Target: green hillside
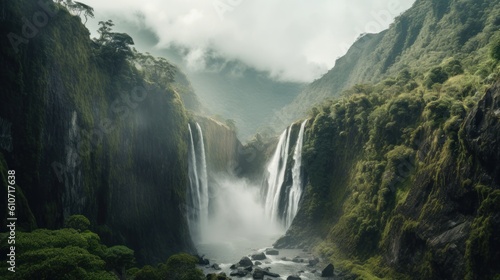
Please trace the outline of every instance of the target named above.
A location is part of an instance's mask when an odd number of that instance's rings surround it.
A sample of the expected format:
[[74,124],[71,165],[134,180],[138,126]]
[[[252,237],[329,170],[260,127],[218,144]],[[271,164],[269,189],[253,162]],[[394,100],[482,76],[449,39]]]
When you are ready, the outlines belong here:
[[[499,2],[495,1],[417,1],[414,7],[398,18],[389,30],[377,35],[368,35],[358,41],[327,75],[310,86],[306,96],[326,96],[340,93],[326,89],[345,87],[340,97],[328,99],[309,109],[310,125],[306,132],[304,147],[304,167],[307,178],[305,194],[299,211],[290,230],[274,245],[278,247],[310,247],[335,264],[357,274],[363,279],[498,279],[500,272],[495,264],[500,260],[498,249],[500,245],[499,192],[500,186],[499,163],[500,62]],[[353,54],[358,54],[360,59],[353,59]]]
[[395,19],[389,29],[377,34],[369,34],[362,36],[352,45],[347,54],[336,61],[335,67],[322,77],[309,85],[293,102],[278,113],[275,122],[282,127],[297,118],[305,116],[307,109],[327,98],[340,96],[343,91],[357,84],[378,82],[390,76],[396,76],[400,71],[405,70],[423,75],[430,68],[452,57],[461,61],[465,71],[472,74],[476,73],[484,78],[487,72],[488,65],[481,63],[488,55],[488,45],[491,39],[497,32],[500,26],[500,2],[484,0],[477,1],[462,0],[417,0],[411,8]]

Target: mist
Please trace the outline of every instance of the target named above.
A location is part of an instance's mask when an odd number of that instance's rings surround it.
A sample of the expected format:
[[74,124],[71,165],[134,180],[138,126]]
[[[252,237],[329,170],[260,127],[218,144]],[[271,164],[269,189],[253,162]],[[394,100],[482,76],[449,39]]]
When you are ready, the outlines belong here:
[[202,226],[201,230],[202,234],[200,240],[194,240],[200,253],[224,258],[216,260],[222,262],[228,262],[241,257],[241,252],[256,250],[270,245],[280,236],[285,233],[285,228],[277,222],[271,222],[270,217],[266,217],[260,191],[261,186],[244,179],[227,174],[215,174],[212,179],[211,187],[208,224]]

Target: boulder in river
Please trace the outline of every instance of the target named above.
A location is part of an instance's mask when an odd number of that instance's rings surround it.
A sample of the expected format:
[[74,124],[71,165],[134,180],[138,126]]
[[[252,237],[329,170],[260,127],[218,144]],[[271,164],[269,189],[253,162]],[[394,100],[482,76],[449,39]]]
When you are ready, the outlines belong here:
[[252,256],[252,260],[262,260],[266,259],[266,255],[262,252],[261,253],[257,253],[252,255],[251,258]]
[[264,279],[264,277],[265,275],[263,270],[261,269],[256,269],[253,273],[253,279]]
[[204,258],[204,256],[202,256],[196,255],[196,256],[198,260],[198,264],[201,265],[208,265],[210,264],[209,260]]
[[334,268],[333,264],[330,263],[329,265],[324,268],[321,274],[321,277],[333,277],[334,275]]
[[288,275],[287,280],[300,280],[302,279],[298,276],[294,275],[290,276],[289,277]]
[[253,266],[253,262],[248,257],[245,257],[241,258],[241,259],[238,264],[243,267]]
[[319,259],[315,258],[316,259],[309,259],[308,261],[308,265],[309,267],[313,267],[317,264],[319,263]]
[[277,250],[272,248],[268,248],[267,250],[266,248],[265,254],[268,255],[279,255],[279,251]]
[[247,266],[249,267],[245,267],[244,270],[251,272],[253,269],[253,267],[251,266]]
[[274,277],[280,277],[280,275],[276,273],[271,272],[268,270],[263,270],[264,274],[264,275]]
[[231,272],[230,275],[230,276],[234,276],[243,277],[247,275],[248,275],[248,271],[245,270],[241,268],[238,268],[240,269]]
[[216,263],[212,264],[211,268],[213,268],[215,270],[221,270],[220,266]]

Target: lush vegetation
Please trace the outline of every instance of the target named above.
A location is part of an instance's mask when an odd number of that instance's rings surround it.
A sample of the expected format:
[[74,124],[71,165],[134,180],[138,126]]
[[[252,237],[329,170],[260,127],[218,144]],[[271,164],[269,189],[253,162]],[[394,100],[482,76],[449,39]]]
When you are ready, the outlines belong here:
[[[134,251],[127,247],[121,245],[109,247],[105,246],[97,234],[87,229],[90,224],[89,220],[81,215],[69,216],[63,229],[56,230],[38,229],[31,232],[18,232],[16,238],[17,262],[16,273],[8,272],[6,261],[2,262],[0,275],[1,279],[72,279],[85,280],[146,279],[150,280],[159,279],[183,279],[188,280],[203,279],[202,271],[195,267],[198,262],[197,257],[182,253],[171,256],[166,262],[160,263],[157,267],[147,266],[137,269],[135,260]],[[1,245],[0,252],[8,252],[7,234],[0,234]]]
[[[495,174],[483,160],[479,159],[472,147],[475,140],[471,138],[472,124],[483,120],[474,118],[487,89],[491,88],[500,75],[496,53],[498,41],[492,40],[479,51],[489,55],[477,57],[475,53],[461,59],[449,57],[429,68],[406,68],[378,83],[356,85],[345,91],[342,98],[328,100],[310,110],[310,122],[304,147],[304,164],[309,181],[303,203],[290,232],[297,240],[311,240],[310,236],[319,236],[321,241],[313,242],[317,251],[339,265],[368,279],[398,278],[440,279],[444,278],[491,279],[500,277],[500,272],[492,262],[498,261],[498,222],[492,219],[498,214],[498,184]],[[494,139],[484,136],[492,142],[483,143],[494,150]],[[453,231],[456,226],[467,233],[461,235]]]

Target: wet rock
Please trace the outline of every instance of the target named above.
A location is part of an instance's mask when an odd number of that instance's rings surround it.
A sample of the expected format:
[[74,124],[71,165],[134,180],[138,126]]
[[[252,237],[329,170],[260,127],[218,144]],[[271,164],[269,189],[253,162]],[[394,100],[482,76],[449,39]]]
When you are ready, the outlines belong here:
[[333,277],[334,275],[334,268],[333,264],[330,264],[326,266],[323,270],[321,274],[321,277]]
[[220,266],[216,263],[212,264],[211,268],[212,268],[216,270],[221,270]]
[[231,270],[237,269],[237,265],[236,264],[232,264],[230,267]]
[[230,276],[234,276],[243,277],[248,275],[248,271],[245,270],[241,268],[238,268],[240,269],[231,272],[230,275]]
[[196,255],[196,256],[198,260],[198,264],[201,265],[205,266],[210,264],[209,260],[204,258],[204,256],[202,256]]
[[287,280],[300,280],[302,279],[298,276],[294,275],[293,276],[289,276],[288,275]]
[[254,260],[262,260],[266,259],[266,255],[262,252],[260,253],[254,254],[250,257]]
[[308,265],[309,267],[313,267],[319,263],[319,259],[315,258],[316,259],[309,259],[308,261]]
[[272,248],[268,248],[267,250],[266,248],[265,254],[268,255],[279,255],[279,251],[277,250]]
[[253,273],[252,277],[254,278],[252,279],[264,279],[264,277],[265,275],[263,270],[261,269],[256,269]]
[[253,266],[253,262],[248,257],[245,257],[241,258],[241,259],[238,264],[243,267]]
[[255,261],[254,265],[261,265],[263,264],[259,261]]
[[274,277],[280,277],[280,275],[276,273],[271,272],[268,270],[263,270],[264,274],[264,275]]
[[304,260],[298,256],[296,256],[293,260],[292,258],[292,262],[299,263],[305,262],[304,261]]
[[254,269],[253,268],[252,266],[247,266],[249,267],[242,268],[245,270],[250,272]]

